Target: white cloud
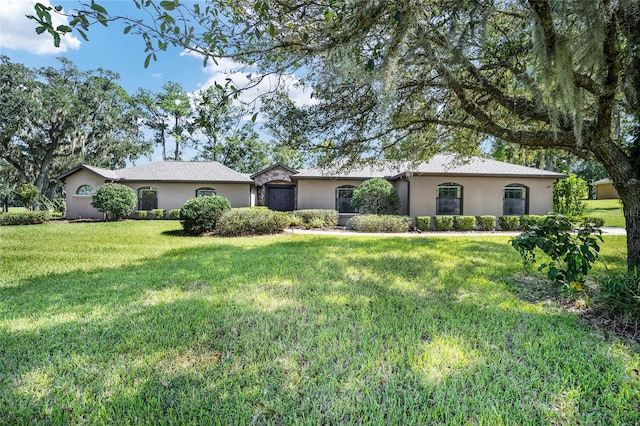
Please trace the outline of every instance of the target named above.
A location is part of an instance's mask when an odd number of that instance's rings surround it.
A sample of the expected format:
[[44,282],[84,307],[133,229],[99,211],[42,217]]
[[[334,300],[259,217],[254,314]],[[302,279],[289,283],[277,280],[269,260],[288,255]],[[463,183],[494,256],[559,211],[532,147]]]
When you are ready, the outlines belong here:
[[[25,15],[35,15],[34,7],[37,0],[3,0],[0,10],[0,47],[4,49],[23,50],[37,54],[58,54],[66,51],[70,49],[78,49],[80,45],[80,40],[73,36],[69,35],[62,37],[59,49],[54,46],[52,37],[48,33],[36,34],[35,30],[37,23],[33,20],[28,19]],[[68,24],[68,20],[52,12],[52,22],[54,26]],[[50,0],[39,0],[39,2],[47,6],[51,6]]]
[[[301,85],[300,80],[297,76],[290,74],[280,75],[268,75],[258,81],[259,75],[249,66],[228,58],[218,59],[218,65],[210,60],[204,72],[210,75],[207,80],[200,85],[201,89],[205,89],[217,83],[224,86],[228,78],[236,88],[244,89],[239,96],[237,102],[247,105],[257,113],[260,109],[262,96],[279,88],[286,87],[290,99],[298,106],[310,105],[316,103],[316,99],[311,97],[312,89]],[[193,52],[184,52],[180,55],[188,55],[197,57],[201,60],[201,55]],[[258,121],[261,121],[259,116]]]

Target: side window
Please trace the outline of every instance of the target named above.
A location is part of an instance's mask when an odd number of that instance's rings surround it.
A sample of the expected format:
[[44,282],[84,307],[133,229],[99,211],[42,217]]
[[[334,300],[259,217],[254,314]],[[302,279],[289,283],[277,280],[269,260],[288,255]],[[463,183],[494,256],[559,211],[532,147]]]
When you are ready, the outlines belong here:
[[90,185],[81,185],[76,191],[76,195],[92,195],[93,191],[93,187]]
[[357,212],[355,208],[352,204],[353,191],[357,187],[350,185],[345,185],[336,188],[336,210],[340,213],[355,213]]
[[511,184],[504,187],[503,206],[503,215],[521,215],[528,214],[528,190],[524,185],[516,184]]
[[461,185],[450,182],[438,185],[437,189],[436,208],[436,215],[462,215],[462,192],[463,187]]
[[196,197],[211,196],[216,195],[216,190],[212,188],[204,187],[206,188],[200,188],[196,190]]

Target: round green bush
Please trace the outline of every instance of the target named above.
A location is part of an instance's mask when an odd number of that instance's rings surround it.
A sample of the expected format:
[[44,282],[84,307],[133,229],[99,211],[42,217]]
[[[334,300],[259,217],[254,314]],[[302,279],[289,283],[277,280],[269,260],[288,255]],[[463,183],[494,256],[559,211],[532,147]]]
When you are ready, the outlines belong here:
[[420,230],[425,231],[429,230],[430,226],[431,217],[429,216],[419,216],[415,218],[416,228]]
[[520,226],[520,217],[518,216],[502,216],[499,218],[499,222],[500,228],[504,231],[512,231],[517,230]]
[[210,196],[198,197],[190,200],[183,204],[180,210],[180,218],[181,224],[185,233],[193,235],[199,235],[206,232],[210,232],[215,230],[219,219],[224,212],[231,209],[231,204],[227,198],[215,195]]
[[495,216],[487,215],[482,215],[484,216],[480,216],[476,217],[479,228],[483,231],[492,231],[495,229],[496,225],[496,218]]
[[474,229],[476,224],[476,220],[475,216],[455,216],[453,222],[453,226],[456,231],[470,231]]
[[437,215],[439,216],[434,216],[434,225],[436,230],[441,231],[448,231],[452,228],[453,224],[453,216],[447,216],[441,215],[443,216]]
[[388,215],[397,213],[400,206],[400,199],[396,189],[386,180],[382,178],[374,178],[365,181],[357,188],[353,191],[352,204],[361,214],[373,214]]
[[100,186],[93,195],[92,206],[98,209],[98,211],[105,213],[107,220],[119,220],[131,214],[137,206],[137,198],[135,192],[130,188],[124,185],[116,183],[107,183]]

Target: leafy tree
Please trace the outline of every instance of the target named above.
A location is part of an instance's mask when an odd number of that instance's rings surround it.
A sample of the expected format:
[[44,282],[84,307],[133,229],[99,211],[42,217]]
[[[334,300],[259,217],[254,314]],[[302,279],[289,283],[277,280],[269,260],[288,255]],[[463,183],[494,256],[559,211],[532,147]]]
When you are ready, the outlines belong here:
[[366,214],[385,215],[396,214],[400,206],[400,199],[397,191],[390,182],[381,178],[374,178],[365,181],[353,191],[352,204],[357,209],[359,213]]
[[546,0],[469,2],[463,0],[419,2],[367,2],[239,0],[235,2],[211,0],[204,5],[153,0],[135,3],[140,10],[151,14],[151,20],[112,16],[95,2],[72,12],[70,27],[54,28],[47,16],[52,10],[40,5],[37,11],[38,31],[49,31],[58,43],[60,34],[79,29],[84,36],[92,23],[120,19],[128,25],[126,31],[143,36],[147,51],[146,64],[169,44],[197,51],[207,60],[232,56],[258,66],[265,73],[303,69],[319,103],[301,109],[304,120],[291,124],[293,128],[306,122],[310,141],[332,141],[322,146],[334,157],[383,156],[388,149],[414,160],[426,158],[436,150],[456,151],[463,154],[475,153],[488,136],[530,148],[562,149],[584,159],[595,159],[605,167],[623,202],[627,228],[628,267],[640,264],[640,138],[615,132],[615,116],[624,116],[638,129],[640,112],[640,4],[636,0],[556,2]]
[[570,216],[580,216],[584,211],[585,205],[584,201],[588,196],[588,184],[581,178],[576,175],[570,175],[568,178],[562,179],[555,183],[553,193],[554,211],[557,213]]
[[98,211],[105,213],[108,220],[119,220],[129,215],[135,210],[137,203],[137,197],[134,191],[130,188],[124,185],[115,183],[107,183],[100,186],[93,195],[92,206],[98,209]]
[[272,162],[269,155],[270,149],[270,145],[259,140],[259,136],[253,128],[252,123],[248,123],[240,129],[227,137],[217,146],[215,151],[206,151],[199,155],[201,158],[210,159],[215,159],[226,166],[242,173],[250,173],[258,171],[268,166]]
[[32,204],[37,200],[39,193],[38,188],[34,185],[30,183],[20,184],[14,191],[13,194],[16,200],[22,203],[28,210],[32,210]]
[[[191,117],[192,113],[190,100],[180,84],[175,82],[167,82],[162,87],[163,91],[159,94],[158,98],[160,107],[166,114],[169,124],[167,130],[170,135],[174,139],[175,147],[172,160],[180,160],[180,146],[185,144],[190,139],[189,130]],[[163,146],[163,158],[167,159],[164,144]]]
[[2,212],[8,212],[9,203],[13,196],[14,191],[18,184],[17,177],[15,173],[13,173],[12,167],[7,164],[4,161],[0,160],[0,201],[2,208]]
[[198,91],[194,97],[194,117],[193,126],[195,131],[203,136],[207,141],[199,147],[199,158],[215,161],[219,161],[219,157],[221,153],[223,144],[226,137],[236,130],[243,116],[245,111],[241,108],[232,105],[231,98],[225,88],[219,85],[214,85],[204,90]]
[[60,69],[49,67],[31,70],[19,64],[11,63],[8,57],[2,56],[0,60],[0,151],[0,159],[10,166],[21,182],[34,182],[42,195],[52,195],[52,177],[82,162],[86,162],[103,167],[123,167],[127,159],[133,159],[148,151],[149,147],[143,140],[138,125],[138,112],[127,93],[116,82],[118,75],[103,69],[85,72],[78,70],[69,60],[61,59]]

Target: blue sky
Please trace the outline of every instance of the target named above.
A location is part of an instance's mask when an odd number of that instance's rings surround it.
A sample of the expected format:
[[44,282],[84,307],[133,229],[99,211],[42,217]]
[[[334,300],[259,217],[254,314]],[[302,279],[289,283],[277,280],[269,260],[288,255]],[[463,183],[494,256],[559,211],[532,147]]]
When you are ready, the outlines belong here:
[[[30,68],[49,66],[57,67],[59,63],[56,58],[64,56],[72,61],[80,70],[89,70],[101,67],[120,73],[119,83],[130,93],[134,93],[139,87],[159,92],[163,84],[169,81],[179,82],[185,91],[192,92],[211,86],[216,81],[222,84],[227,76],[232,78],[237,87],[248,84],[246,77],[248,70],[241,64],[227,59],[219,61],[218,65],[211,63],[205,68],[200,56],[175,48],[169,48],[167,52],[159,52],[156,63],[152,60],[148,68],[144,68],[145,53],[143,40],[136,35],[123,35],[123,25],[117,22],[106,28],[99,25],[92,27],[88,33],[89,41],[73,36],[64,37],[59,48],[54,47],[52,38],[47,34],[35,34],[36,21],[26,19],[25,14],[34,14],[35,0],[2,0],[0,11],[0,54],[8,56],[12,62],[21,63]],[[101,4],[112,14],[125,15],[135,15],[136,9],[131,0],[99,0]],[[240,99],[259,108],[254,101],[259,94],[267,91],[275,84],[273,80],[266,79],[257,88],[242,95]],[[313,102],[309,91],[291,87],[289,93],[296,104],[301,105]],[[39,0],[45,4],[60,5],[66,10],[79,6],[78,0]],[[54,25],[66,23],[63,17],[54,17]],[[296,76],[286,76],[289,86],[293,86]]]

